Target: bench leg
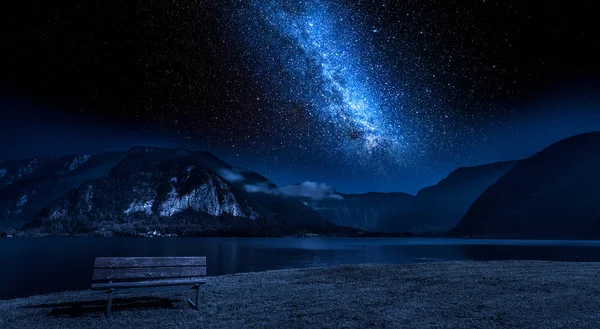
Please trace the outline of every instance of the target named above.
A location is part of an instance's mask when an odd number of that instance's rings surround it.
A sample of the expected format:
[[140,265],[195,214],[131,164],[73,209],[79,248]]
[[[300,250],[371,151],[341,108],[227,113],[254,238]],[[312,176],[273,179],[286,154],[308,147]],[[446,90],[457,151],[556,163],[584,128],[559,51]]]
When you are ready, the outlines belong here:
[[106,316],[109,317],[110,317],[111,313],[112,302],[113,298],[113,291],[111,290],[108,294],[108,303],[106,311]]
[[196,296],[195,303],[193,302],[188,298],[187,300],[191,307],[196,309],[199,313],[200,312],[199,305],[199,290],[200,286],[197,286],[193,288],[196,290]]
[[200,286],[197,286],[196,289],[196,309],[199,313],[200,312],[199,305],[199,292]]

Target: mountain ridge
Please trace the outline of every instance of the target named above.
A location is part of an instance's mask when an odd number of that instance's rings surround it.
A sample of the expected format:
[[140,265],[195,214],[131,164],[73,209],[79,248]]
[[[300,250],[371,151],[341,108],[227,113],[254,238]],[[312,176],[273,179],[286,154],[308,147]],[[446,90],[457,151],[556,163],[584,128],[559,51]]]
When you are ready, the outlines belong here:
[[[184,184],[192,184],[197,188],[205,183],[213,186],[210,193],[204,195],[213,205],[242,207],[237,203],[223,204],[218,203],[234,194],[244,204],[251,205],[252,211],[261,216],[244,216],[245,219],[258,219],[263,222],[260,230],[271,230],[286,234],[292,234],[296,231],[305,231],[319,233],[332,233],[337,231],[354,234],[357,230],[340,227],[332,224],[315,212],[297,200],[270,195],[265,198],[258,193],[250,193],[244,190],[243,180],[249,183],[259,181],[272,186],[276,186],[263,176],[251,171],[240,171],[209,152],[139,146],[123,151],[97,154],[86,158],[88,162],[102,165],[100,169],[90,164],[84,164],[78,169],[61,176],[52,168],[29,166],[25,173],[31,177],[38,175],[41,183],[31,185],[31,180],[23,179],[22,175],[0,190],[1,199],[0,210],[4,210],[2,224],[28,223],[25,227],[30,230],[37,226],[59,226],[56,221],[52,223],[51,219],[62,218],[61,225],[92,215],[80,209],[75,209],[73,204],[86,204],[86,188],[95,191],[103,185],[111,187],[100,192],[118,195],[117,190],[123,190],[143,183],[156,189],[152,195],[158,199],[139,201],[134,194],[126,195],[130,203],[131,212],[124,213],[123,205],[110,202],[111,197],[98,197],[97,201],[111,206],[102,210],[109,213],[103,219],[120,217],[137,218],[135,209],[142,209],[148,216],[156,212],[155,202],[164,197],[165,179],[164,175],[171,172],[171,188],[177,192],[165,192],[177,197],[175,203],[181,207],[182,198],[194,201],[180,211],[188,217],[203,217],[198,215],[190,215],[190,212],[208,213],[219,218],[236,217],[234,213],[223,214],[220,210],[211,214],[202,204],[197,197],[199,192],[188,186],[178,186],[178,180],[185,176],[182,167],[174,168],[169,166],[173,163],[185,162],[189,167],[185,170],[203,172],[189,176]],[[31,195],[56,195],[55,199],[34,203],[30,202]],[[18,174],[17,168],[3,170],[3,177]],[[241,177],[239,181],[228,181],[225,171]],[[61,233],[68,233],[61,229],[54,233],[50,230],[43,231],[48,234]],[[13,215],[15,206],[19,209],[20,216]],[[23,207],[30,207],[29,211],[23,214]],[[142,174],[149,175],[150,179],[145,179]],[[53,189],[52,186],[60,186],[59,190]],[[218,192],[219,187],[227,192]],[[58,212],[63,216],[52,216]],[[92,223],[99,223],[96,217]],[[61,161],[64,157],[55,157]],[[119,231],[119,235],[127,233]],[[69,226],[66,231],[74,228]],[[92,170],[91,174],[85,170]],[[8,218],[11,214],[15,218]],[[192,191],[196,197],[191,196]],[[46,172],[45,176],[40,172]],[[195,179],[195,183],[189,183]],[[186,192],[180,192],[187,188]]]
[[451,234],[455,235],[528,238],[600,238],[600,132],[591,132],[570,137],[552,144],[532,156],[522,160],[493,185],[484,192],[472,206]]
[[[260,173],[231,165],[207,151],[139,146],[123,151],[106,152],[90,156],[77,154],[55,157],[33,157],[0,163],[0,228],[26,226],[26,230],[37,230],[45,234],[82,232],[85,227],[98,229],[105,220],[136,227],[133,231],[156,229],[184,235],[289,235],[308,233],[333,234],[449,234],[453,236],[543,238],[600,238],[600,145],[600,131],[570,137],[552,144],[528,158],[457,168],[436,184],[422,188],[414,195],[402,192],[342,193],[324,183],[307,182],[279,187]],[[102,216],[91,215],[87,209],[101,209]],[[563,221],[570,216],[575,216],[574,226]],[[127,230],[117,230],[114,234],[128,235]],[[98,236],[112,234],[95,231]]]

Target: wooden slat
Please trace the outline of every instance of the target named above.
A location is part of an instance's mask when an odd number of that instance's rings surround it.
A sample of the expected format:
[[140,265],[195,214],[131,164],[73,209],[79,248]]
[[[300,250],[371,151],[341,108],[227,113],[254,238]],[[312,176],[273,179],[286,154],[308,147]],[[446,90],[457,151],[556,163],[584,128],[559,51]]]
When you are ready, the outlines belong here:
[[[144,287],[122,288],[116,289],[111,293],[116,294],[120,294],[133,293],[146,292],[150,293],[159,292],[166,292],[175,291],[190,290],[197,286],[197,284],[190,284],[186,285],[165,286],[149,287]],[[109,291],[107,290],[91,290],[92,294],[101,295],[99,294],[106,295]]]
[[105,290],[113,288],[117,290],[128,288],[143,288],[175,286],[192,286],[206,283],[208,280],[201,278],[195,278],[193,279],[179,279],[157,280],[140,281],[132,282],[105,283],[100,283],[92,284],[92,290]]
[[114,290],[114,294],[136,293],[145,292],[151,293],[158,292],[163,292],[174,291],[189,290],[193,289],[196,285],[180,285],[178,286],[153,287],[130,288],[125,288]]
[[166,278],[191,277],[206,276],[206,266],[196,267],[162,267],[140,268],[95,268],[93,274],[93,280],[114,280],[137,279],[153,279]]
[[95,268],[109,268],[132,267],[134,268],[139,267],[174,267],[179,266],[183,267],[200,266],[206,266],[206,257],[97,257],[95,261]]

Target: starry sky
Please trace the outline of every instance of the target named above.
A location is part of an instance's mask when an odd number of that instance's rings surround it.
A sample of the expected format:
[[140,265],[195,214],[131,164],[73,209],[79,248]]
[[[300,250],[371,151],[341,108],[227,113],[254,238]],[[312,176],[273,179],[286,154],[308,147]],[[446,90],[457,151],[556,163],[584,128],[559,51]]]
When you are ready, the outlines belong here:
[[341,192],[402,191],[413,193],[425,186],[433,184],[458,167],[526,157],[553,142],[577,133],[600,130],[600,52],[595,45],[600,38],[591,1],[528,3],[521,1],[480,1],[243,0],[119,1],[40,3],[23,0],[16,9],[3,11],[6,37],[0,43],[5,51],[0,77],[2,160],[34,155],[99,152],[141,145],[206,149],[231,163],[256,170],[280,185],[311,181],[329,183]]

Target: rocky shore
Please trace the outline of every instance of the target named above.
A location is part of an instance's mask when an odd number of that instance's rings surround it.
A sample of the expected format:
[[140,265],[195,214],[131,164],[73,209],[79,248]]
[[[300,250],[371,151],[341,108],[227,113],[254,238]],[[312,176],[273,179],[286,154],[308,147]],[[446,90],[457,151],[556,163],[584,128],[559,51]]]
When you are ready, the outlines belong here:
[[402,265],[349,265],[324,268],[283,270],[210,277],[201,294],[202,310],[200,314],[190,308],[184,300],[194,292],[177,292],[135,295],[120,295],[115,300],[111,319],[103,315],[107,300],[84,290],[0,301],[0,328],[312,328],[600,328],[600,263],[551,262],[535,261],[503,261],[483,262],[459,261]]

